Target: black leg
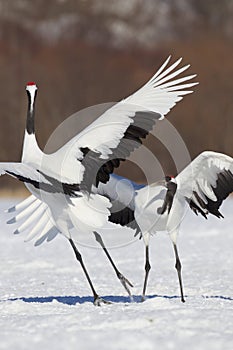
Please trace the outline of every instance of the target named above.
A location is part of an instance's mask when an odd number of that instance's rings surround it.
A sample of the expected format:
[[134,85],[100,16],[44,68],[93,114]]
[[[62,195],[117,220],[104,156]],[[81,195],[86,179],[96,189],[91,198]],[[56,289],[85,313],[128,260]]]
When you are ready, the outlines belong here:
[[176,260],[175,267],[177,271],[178,275],[180,289],[181,297],[181,301],[184,302],[185,302],[183,291],[182,279],[181,274],[181,266],[182,268],[178,253],[177,247],[175,243],[173,243],[174,250],[175,252],[175,256]]
[[145,301],[146,297],[145,298],[146,293],[146,289],[148,280],[149,272],[151,268],[151,266],[149,260],[149,245],[146,245],[145,255],[146,255],[145,272],[145,276],[143,290],[142,297],[142,301]]
[[110,304],[110,302],[106,301],[99,296],[96,292],[89,275],[83,262],[82,256],[81,255],[74,243],[72,239],[69,239],[69,241],[72,247],[75,254],[76,258],[79,262],[82,268],[87,279],[93,294],[94,298],[94,305],[100,306],[102,302],[103,303]]
[[100,244],[110,262],[118,278],[123,286],[126,290],[128,293],[130,297],[131,295],[131,293],[128,286],[133,287],[133,286],[129,280],[123,276],[117,268],[110,255],[106,247],[105,246],[103,241],[99,233],[95,232],[94,233],[96,241]]

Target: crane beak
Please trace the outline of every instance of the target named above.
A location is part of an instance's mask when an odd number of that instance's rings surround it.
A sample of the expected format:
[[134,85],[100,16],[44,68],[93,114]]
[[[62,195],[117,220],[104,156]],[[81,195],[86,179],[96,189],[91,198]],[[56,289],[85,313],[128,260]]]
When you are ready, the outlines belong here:
[[152,187],[161,186],[166,186],[166,182],[164,178],[163,180],[160,180],[156,182],[151,184],[150,186]]

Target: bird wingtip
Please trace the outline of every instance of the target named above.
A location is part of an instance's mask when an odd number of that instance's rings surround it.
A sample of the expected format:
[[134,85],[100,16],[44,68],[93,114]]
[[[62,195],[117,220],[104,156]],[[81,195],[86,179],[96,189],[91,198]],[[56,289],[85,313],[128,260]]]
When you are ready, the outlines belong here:
[[6,222],[8,223],[6,224],[12,224],[16,223],[16,220],[14,216],[13,218],[12,218]]
[[16,211],[16,207],[14,206],[10,208],[4,210],[5,213],[10,213]]

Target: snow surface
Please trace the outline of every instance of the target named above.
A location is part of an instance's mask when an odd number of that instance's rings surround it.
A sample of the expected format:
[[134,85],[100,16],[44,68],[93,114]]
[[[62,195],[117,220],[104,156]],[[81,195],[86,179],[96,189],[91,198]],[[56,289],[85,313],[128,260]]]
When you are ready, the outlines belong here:
[[233,348],[233,268],[232,233],[233,219],[232,215],[233,199],[226,200],[221,211],[225,216],[224,221],[211,217],[208,221],[191,213],[187,213],[180,232],[179,249],[181,260],[183,264],[183,277],[186,303],[182,304],[179,298],[179,291],[172,246],[168,237],[164,232],[152,237],[150,246],[152,269],[149,279],[148,298],[144,303],[140,303],[144,269],[144,251],[143,242],[134,239],[131,230],[111,229],[104,231],[104,239],[110,245],[112,241],[121,243],[109,251],[123,274],[133,282],[134,302],[130,302],[125,291],[117,279],[105,256],[90,237],[92,247],[85,243],[85,237],[79,247],[98,293],[114,304],[95,307],[92,303],[92,296],[86,281],[67,240],[60,235],[54,241],[35,248],[32,242],[24,243],[24,235],[13,235],[14,227],[3,223],[7,214],[3,214],[3,209],[19,200],[0,200],[1,233],[0,237],[1,251],[0,268],[1,272],[0,285],[0,349],[14,350],[69,349],[133,350],[194,349],[228,350]]

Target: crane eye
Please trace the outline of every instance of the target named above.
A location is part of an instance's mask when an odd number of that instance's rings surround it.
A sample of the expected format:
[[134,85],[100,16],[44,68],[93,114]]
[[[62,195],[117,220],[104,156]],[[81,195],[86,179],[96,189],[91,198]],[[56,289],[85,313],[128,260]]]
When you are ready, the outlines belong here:
[[171,181],[171,179],[172,177],[167,175],[166,177],[165,175],[165,181],[167,182]]

